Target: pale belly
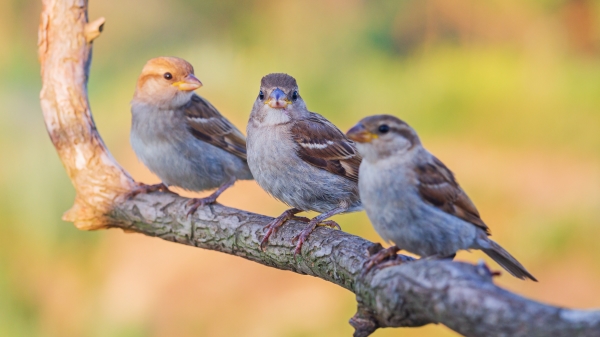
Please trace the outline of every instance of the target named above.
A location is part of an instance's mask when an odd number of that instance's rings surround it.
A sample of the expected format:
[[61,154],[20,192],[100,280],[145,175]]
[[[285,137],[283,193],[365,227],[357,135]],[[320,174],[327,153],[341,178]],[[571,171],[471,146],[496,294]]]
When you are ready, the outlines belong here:
[[[399,173],[382,175],[380,171],[372,171],[379,174],[371,175],[369,171],[374,168],[362,164],[359,182],[361,197],[368,216],[375,229],[384,240],[395,243],[399,248],[421,256],[439,255],[446,256],[450,255],[461,249],[467,249],[473,245],[478,229],[472,224],[465,222],[430,205],[421,200],[413,183],[408,185],[407,180],[412,178]],[[360,182],[368,173],[370,183]],[[390,181],[384,179],[381,177],[389,177]]]
[[150,140],[144,141],[138,137],[131,137],[132,146],[139,159],[168,186],[176,186],[192,191],[201,191],[216,188],[228,181],[231,176],[236,176],[238,172],[243,172],[246,164],[242,160],[211,145],[192,139],[187,142],[182,141],[164,142],[154,142]]
[[304,210],[311,210],[323,213],[341,205],[347,202],[351,211],[361,209],[357,185],[353,182],[324,170],[315,167],[301,160],[288,152],[282,144],[292,148],[291,140],[280,137],[275,133],[262,135],[266,140],[262,138],[260,150],[253,142],[252,136],[248,138],[248,163],[255,179],[262,188],[276,198],[290,206]]

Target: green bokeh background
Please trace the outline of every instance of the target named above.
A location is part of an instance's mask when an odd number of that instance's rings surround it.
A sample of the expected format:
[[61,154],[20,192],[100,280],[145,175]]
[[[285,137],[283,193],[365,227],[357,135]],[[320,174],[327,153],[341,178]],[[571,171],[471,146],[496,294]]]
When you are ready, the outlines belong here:
[[[158,182],[136,159],[128,143],[130,121],[129,104],[138,74],[148,58],[164,55],[180,56],[191,62],[205,86],[199,91],[243,130],[263,74],[284,71],[296,77],[309,108],[326,116],[345,131],[363,116],[379,113],[395,114],[417,129],[425,145],[454,171],[463,187],[478,206],[495,239],[515,255],[541,282],[522,282],[504,274],[497,283],[519,294],[556,305],[585,308],[600,307],[600,9],[600,2],[589,0],[425,0],[381,1],[337,0],[281,1],[103,0],[90,3],[90,18],[107,17],[104,34],[96,42],[89,86],[90,103],[101,134],[117,160],[140,181]],[[38,1],[2,0],[0,4],[0,231],[0,336],[349,336],[353,329],[346,323],[356,310],[353,294],[317,279],[272,269],[244,260],[119,231],[81,232],[59,218],[73,203],[74,191],[45,131],[38,98],[41,86],[36,51],[37,27],[41,5]],[[285,207],[261,191],[254,182],[245,182],[225,193],[221,203],[270,215],[278,214]],[[380,241],[362,213],[336,217],[345,231]],[[429,326],[417,329],[383,329],[373,336],[456,336],[444,326]],[[476,262],[483,254],[464,252],[457,259]]]

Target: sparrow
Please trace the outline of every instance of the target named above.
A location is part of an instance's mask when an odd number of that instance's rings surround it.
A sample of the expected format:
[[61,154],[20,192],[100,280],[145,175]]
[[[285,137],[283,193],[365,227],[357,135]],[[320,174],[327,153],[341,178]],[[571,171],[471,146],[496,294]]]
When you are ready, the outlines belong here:
[[[307,227],[294,239],[298,240],[294,253],[299,254],[303,244],[317,224],[340,229],[339,224],[327,219],[337,214],[362,210],[358,189],[358,170],[361,160],[353,141],[349,140],[337,127],[320,115],[309,111],[299,92],[298,86],[294,77],[281,73],[273,73],[262,78],[259,94],[254,103],[247,128],[248,165],[257,183],[269,194],[291,207],[265,227],[266,233],[260,245],[264,249],[271,234],[287,220],[296,219],[308,222]],[[322,213],[312,219],[294,216],[302,211],[314,211]]]
[[188,216],[196,211],[198,207],[215,202],[219,195],[239,179],[253,179],[246,160],[246,141],[242,133],[224,117],[205,99],[193,92],[203,85],[195,76],[193,66],[183,59],[174,57],[159,57],[150,60],[146,63],[138,80],[134,96],[131,102],[132,123],[130,137],[131,144],[138,158],[154,173],[161,179],[162,183],[157,185],[141,185],[130,194],[133,195],[158,190],[169,191],[168,187],[173,186],[196,192],[217,188],[215,192],[205,198],[190,199]]
[[375,229],[382,238],[395,244],[386,251],[374,255],[367,265],[367,269],[378,263],[387,255],[394,255],[400,249],[428,258],[453,258],[458,250],[480,249],[515,277],[537,281],[517,260],[498,244],[489,238],[490,232],[473,203],[459,185],[451,171],[438,159],[424,148],[415,130],[402,120],[390,115],[375,115],[363,119],[347,132],[347,136],[356,142],[357,149],[363,158],[359,172],[359,192],[366,212]]

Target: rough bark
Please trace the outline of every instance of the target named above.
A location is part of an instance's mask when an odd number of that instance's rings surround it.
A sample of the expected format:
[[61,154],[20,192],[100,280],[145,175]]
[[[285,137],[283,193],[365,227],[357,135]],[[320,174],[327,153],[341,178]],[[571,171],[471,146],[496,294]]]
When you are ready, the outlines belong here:
[[440,322],[465,336],[600,336],[600,312],[558,308],[526,299],[495,286],[487,266],[444,261],[408,261],[400,265],[382,269],[375,269],[365,275],[361,274],[362,267],[373,244],[358,237],[325,228],[318,228],[305,244],[301,254],[294,258],[292,239],[302,228],[302,223],[289,222],[273,235],[265,252],[259,248],[263,226],[272,218],[218,205],[200,208],[194,216],[186,217],[185,198],[163,193],[139,195],[129,201],[125,196],[136,184],[111,156],[95,128],[87,98],[87,84],[93,40],[100,35],[104,22],[103,17],[88,24],[86,0],[43,0],[39,37],[39,55],[43,85],[40,97],[45,120],[50,137],[77,192],[74,206],[63,217],[83,230],[119,228],[161,238],[170,241],[239,256],[268,266],[314,276],[341,286],[357,294],[358,312],[349,322],[355,327],[355,336],[367,336],[380,327],[411,327]]

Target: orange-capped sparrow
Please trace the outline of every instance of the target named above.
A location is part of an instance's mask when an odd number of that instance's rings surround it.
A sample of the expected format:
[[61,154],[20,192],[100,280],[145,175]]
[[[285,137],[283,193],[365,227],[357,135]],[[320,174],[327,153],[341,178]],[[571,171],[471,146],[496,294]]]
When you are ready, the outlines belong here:
[[130,138],[131,144],[138,158],[154,173],[162,180],[162,184],[149,186],[143,185],[131,193],[135,194],[157,190],[168,190],[168,186],[175,186],[191,191],[201,191],[218,188],[213,194],[205,198],[190,200],[188,215],[194,212],[199,206],[215,202],[218,196],[238,179],[253,179],[246,160],[246,143],[244,135],[224,117],[205,99],[193,92],[203,85],[195,76],[193,66],[183,59],[174,57],[160,57],[149,60],[144,67],[138,80],[134,97],[131,103],[132,123]]

